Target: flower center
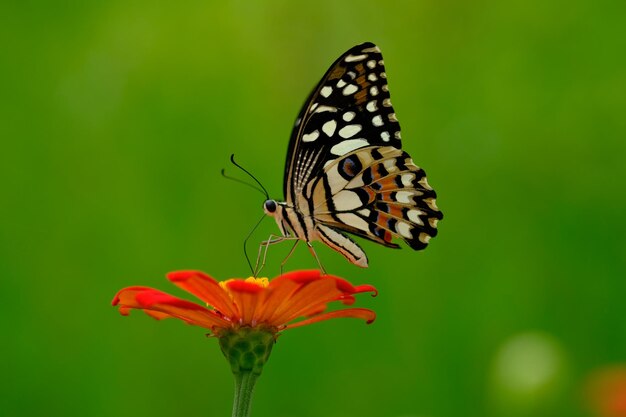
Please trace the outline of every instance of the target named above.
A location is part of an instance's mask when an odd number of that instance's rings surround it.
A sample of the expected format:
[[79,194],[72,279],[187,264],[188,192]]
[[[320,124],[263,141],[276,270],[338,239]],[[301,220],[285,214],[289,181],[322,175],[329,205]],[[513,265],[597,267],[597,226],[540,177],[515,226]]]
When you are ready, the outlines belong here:
[[240,279],[231,279],[219,282],[220,287],[226,291],[232,298],[232,295],[228,286],[229,283],[235,281],[241,281],[252,284],[256,285],[261,288],[267,288],[269,284],[269,279],[266,277],[250,277],[244,280]]

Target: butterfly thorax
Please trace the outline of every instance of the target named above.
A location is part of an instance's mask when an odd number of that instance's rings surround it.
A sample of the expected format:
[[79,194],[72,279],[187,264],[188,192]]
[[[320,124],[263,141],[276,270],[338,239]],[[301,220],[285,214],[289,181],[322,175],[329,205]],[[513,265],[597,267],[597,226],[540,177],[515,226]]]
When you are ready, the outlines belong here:
[[315,223],[310,215],[306,215],[286,202],[282,202],[270,199],[265,201],[264,206],[264,210],[267,215],[274,217],[283,236],[294,236],[305,241],[309,242],[316,239]]

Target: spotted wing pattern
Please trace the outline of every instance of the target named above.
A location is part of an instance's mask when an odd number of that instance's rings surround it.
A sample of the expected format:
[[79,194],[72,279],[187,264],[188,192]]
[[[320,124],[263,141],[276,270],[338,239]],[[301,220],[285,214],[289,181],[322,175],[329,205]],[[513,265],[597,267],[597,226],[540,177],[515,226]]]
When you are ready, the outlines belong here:
[[414,164],[410,156],[401,149],[400,127],[391,103],[383,59],[379,48],[371,43],[364,43],[349,50],[333,64],[313,91],[300,113],[292,134],[286,163],[284,189],[287,204],[293,207],[298,213],[311,216],[316,224],[320,239],[355,263],[362,251],[357,245],[338,231],[346,231],[389,247],[398,248],[392,238],[404,239],[413,249],[423,249],[437,233],[437,222],[443,217],[436,204],[436,193],[429,185],[424,171]]
[[356,149],[368,146],[391,146],[401,149],[400,128],[390,101],[383,58],[379,48],[371,43],[364,43],[347,51],[333,64],[313,91],[300,112],[293,130],[288,151],[285,172],[284,192],[287,203],[299,206],[296,196],[300,194],[307,183],[318,175],[328,163]]
[[316,179],[310,188],[312,201],[318,202],[312,212],[315,220],[329,226],[347,231],[374,241],[385,246],[397,248],[399,246],[391,241],[394,237],[403,239],[415,250],[424,249],[431,238],[437,235],[437,223],[443,217],[436,204],[436,193],[429,185],[424,171],[413,163],[412,159],[405,151],[392,147],[367,147],[352,152],[328,165],[323,175]]

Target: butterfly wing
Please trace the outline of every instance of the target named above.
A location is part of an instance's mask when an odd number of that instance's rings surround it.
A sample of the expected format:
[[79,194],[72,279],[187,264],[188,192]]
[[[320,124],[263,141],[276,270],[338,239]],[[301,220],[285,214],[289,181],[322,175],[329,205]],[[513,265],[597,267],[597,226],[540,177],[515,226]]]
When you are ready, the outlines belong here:
[[324,172],[310,187],[312,199],[318,202],[313,211],[314,218],[323,224],[355,234],[389,247],[399,247],[392,242],[392,238],[401,238],[416,250],[425,248],[431,238],[437,235],[437,223],[443,216],[436,204],[436,194],[427,181],[425,172],[414,164],[408,153],[393,147],[367,147],[352,152],[334,161],[326,167]]
[[382,55],[379,48],[371,43],[364,43],[347,51],[333,64],[313,91],[301,111],[292,134],[286,163],[284,189],[286,202],[300,212],[313,217],[321,240],[357,265],[367,266],[367,259],[361,248],[339,231],[346,231],[389,247],[399,247],[391,241],[396,237],[404,240],[414,249],[423,249],[437,233],[437,222],[443,217],[435,203],[436,193],[428,184],[424,171],[413,163],[409,155],[401,149],[400,127],[391,102]]
[[372,43],[365,43],[354,47],[346,52],[333,63],[306,101],[296,121],[289,144],[285,169],[284,186],[285,201],[298,208],[307,203],[301,197],[306,185],[323,171],[324,166],[353,150],[368,146],[390,146],[400,149],[400,128],[390,101],[383,58],[380,49]]

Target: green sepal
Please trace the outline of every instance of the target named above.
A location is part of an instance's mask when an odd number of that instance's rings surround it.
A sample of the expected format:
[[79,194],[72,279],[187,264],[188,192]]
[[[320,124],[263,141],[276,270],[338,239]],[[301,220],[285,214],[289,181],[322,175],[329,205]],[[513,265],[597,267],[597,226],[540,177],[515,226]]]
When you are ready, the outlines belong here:
[[270,355],[273,346],[276,340],[276,333],[262,328],[239,327],[241,328],[224,331],[219,334],[219,341],[220,347],[224,355],[231,365],[232,372],[236,375],[243,373],[251,373],[257,376],[261,374],[262,370]]

